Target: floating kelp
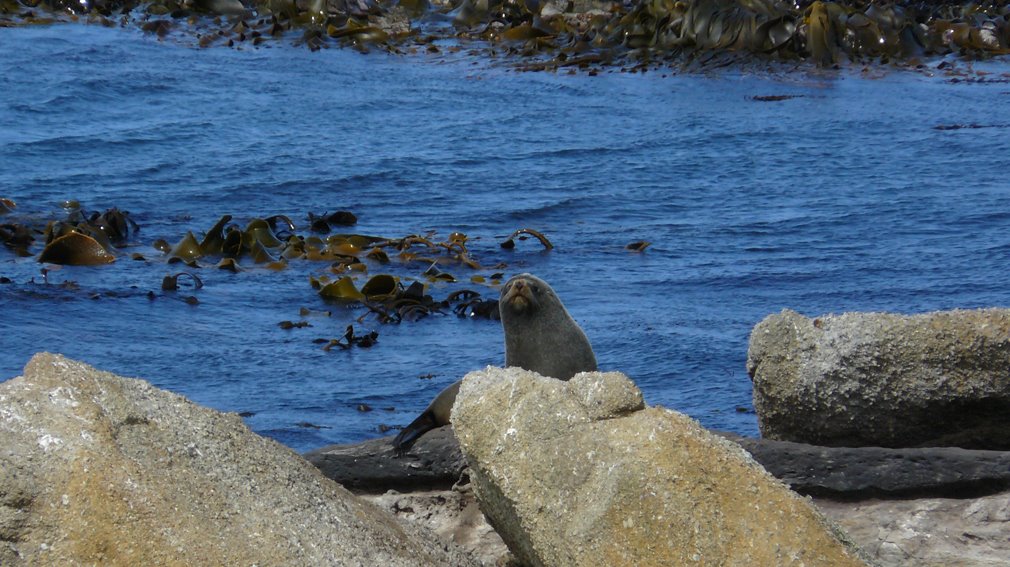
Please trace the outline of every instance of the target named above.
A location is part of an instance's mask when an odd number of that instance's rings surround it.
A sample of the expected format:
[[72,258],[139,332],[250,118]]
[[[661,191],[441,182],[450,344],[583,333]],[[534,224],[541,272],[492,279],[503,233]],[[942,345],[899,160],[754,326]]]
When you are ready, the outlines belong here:
[[751,96],[752,100],[760,102],[777,102],[789,100],[796,98],[801,98],[805,95],[758,95],[752,97]]
[[179,289],[179,277],[186,276],[191,280],[194,289],[200,289],[204,286],[202,280],[194,274],[190,272],[180,272],[176,274],[165,276],[162,283],[162,290],[167,291],[175,291]]
[[324,351],[330,351],[335,345],[345,350],[355,346],[363,348],[368,348],[374,345],[377,341],[378,333],[374,331],[369,332],[361,336],[354,335],[354,330],[352,325],[348,325],[344,335],[339,339],[335,339],[329,340],[323,348]]
[[433,262],[428,269],[423,272],[423,274],[433,281],[439,280],[446,282],[455,282],[456,278],[450,273],[443,271],[438,267],[437,262]]
[[353,280],[349,277],[343,277],[336,281],[328,283],[319,288],[319,295],[325,299],[355,302],[365,299],[365,295],[359,291],[354,285]]
[[241,269],[236,260],[233,258],[226,257],[221,259],[216,266],[219,269],[229,271],[233,273],[236,273],[242,270]]
[[92,237],[78,232],[69,232],[52,240],[45,248],[38,258],[38,262],[66,265],[89,266],[107,264],[115,262],[115,256]]
[[638,241],[627,244],[625,247],[625,249],[636,252],[641,252],[645,250],[651,243],[647,241]]
[[390,263],[389,255],[382,249],[377,247],[370,250],[366,255],[367,258],[378,262],[384,264]]
[[465,318],[471,318],[476,317],[496,320],[500,320],[500,313],[497,298],[491,299],[482,299],[480,293],[470,290],[460,290],[449,295],[447,301],[457,304],[453,307],[453,311],[458,317]]
[[32,255],[29,249],[32,244],[35,240],[34,232],[29,227],[22,224],[14,223],[0,224],[0,241],[6,246],[10,248],[19,256],[25,257]]
[[310,323],[306,321],[294,322],[287,320],[278,323],[278,327],[285,330],[289,330],[298,328],[313,327]]
[[501,248],[508,249],[515,249],[515,240],[518,236],[520,240],[525,240],[527,237],[520,235],[527,234],[532,235],[539,240],[546,250],[550,250],[554,248],[553,244],[541,233],[535,230],[527,228],[522,228],[517,230],[508,238],[500,244]]
[[101,232],[109,243],[114,246],[124,246],[130,237],[140,230],[139,225],[129,217],[129,212],[120,210],[116,208],[111,208],[102,213],[93,213],[78,224],[78,230],[85,226],[92,229],[92,235],[96,230]]
[[385,274],[373,276],[361,289],[361,293],[371,301],[383,301],[395,298],[398,292],[403,291],[399,285],[398,279],[391,275]]
[[264,264],[277,262],[279,260],[271,254],[271,252],[265,244],[259,240],[253,239],[245,248],[251,260],[256,264]]
[[[370,317],[383,324],[396,324],[405,321],[417,321],[433,315],[447,315],[451,312],[462,318],[498,319],[497,292],[483,297],[480,292],[469,289],[452,291],[458,281],[469,281],[480,286],[495,287],[502,283],[504,263],[495,264],[493,273],[477,273],[485,270],[468,247],[481,239],[471,239],[463,232],[452,232],[443,240],[434,233],[413,234],[398,238],[359,234],[339,233],[320,236],[322,219],[328,227],[333,215],[318,216],[309,214],[307,229],[317,234],[300,234],[297,226],[288,217],[281,215],[252,219],[242,228],[233,223],[230,215],[223,215],[198,244],[192,232],[188,232],[177,245],[170,247],[164,242],[156,244],[162,249],[169,249],[169,262],[188,257],[194,267],[197,259],[217,258],[219,268],[237,272],[243,262],[256,263],[257,268],[280,269],[299,260],[330,262],[323,272],[309,276],[309,282],[321,300],[341,303],[344,307],[366,311],[357,318],[359,324]],[[554,248],[545,235],[533,229],[519,229],[508,240],[537,238],[546,249]],[[328,341],[328,346],[368,343],[370,336],[356,337]],[[447,295],[445,300],[437,300],[430,294],[429,285],[432,289],[445,288]],[[377,266],[393,271],[365,277],[360,276]],[[281,322],[280,327],[288,330],[303,326],[299,323]],[[499,249],[491,243],[491,249],[477,252],[494,252]],[[303,310],[302,317],[312,312]]]
[[306,421],[302,421],[295,424],[298,427],[316,429],[331,429],[333,427],[314,424]]
[[255,244],[259,244],[265,247],[274,248],[281,246],[282,242],[274,232],[274,229],[268,221],[264,219],[253,219],[247,226],[243,234],[243,246],[247,249],[251,250]]
[[1010,124],[989,124],[969,123],[967,124],[942,124],[934,126],[933,129],[942,131],[949,130],[974,129],[997,128],[1010,128]]
[[223,253],[225,238],[225,228],[227,224],[232,219],[232,215],[223,215],[219,221],[206,232],[204,237],[199,244],[199,249],[203,255],[218,255]]
[[199,243],[192,232],[188,231],[184,237],[173,247],[169,253],[170,257],[179,259],[183,261],[192,261],[200,258],[204,256]]
[[0,215],[9,213],[17,207],[16,203],[12,200],[5,198],[0,198]]

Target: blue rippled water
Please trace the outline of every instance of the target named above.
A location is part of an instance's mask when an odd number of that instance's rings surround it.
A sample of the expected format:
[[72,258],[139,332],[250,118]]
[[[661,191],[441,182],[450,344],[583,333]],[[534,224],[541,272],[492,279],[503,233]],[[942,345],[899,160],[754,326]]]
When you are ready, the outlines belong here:
[[[74,198],[91,210],[125,208],[142,227],[138,243],[111,266],[61,269],[48,275],[51,282],[77,281],[80,291],[42,285],[39,263],[0,250],[0,275],[13,281],[0,286],[0,378],[16,376],[34,351],[57,351],[118,373],[137,376],[217,409],[246,412],[249,426],[298,450],[380,436],[379,426],[407,424],[442,387],[471,370],[503,361],[502,333],[496,322],[440,316],[398,325],[364,324],[380,333],[375,348],[325,352],[312,339],[338,337],[363,311],[323,304],[307,281],[323,268],[303,262],[280,272],[251,268],[236,274],[205,268],[197,307],[160,293],[161,277],[179,270],[164,264],[151,243],[206,230],[225,212],[243,223],[252,217],[285,214],[303,224],[307,213],[349,209],[360,217],[355,232],[395,237],[431,231],[468,233],[472,253],[485,267],[506,262],[505,274],[531,270],[552,283],[594,343],[602,368],[624,370],[642,387],[648,402],[681,410],[713,428],[757,434],[745,364],[749,329],[764,317],[787,307],[809,315],[854,310],[913,312],[1010,304],[1005,275],[1010,248],[1010,92],[1005,61],[981,64],[997,82],[969,83],[897,71],[869,79],[854,71],[760,75],[731,71],[705,76],[605,73],[599,76],[516,73],[500,63],[463,57],[365,55],[340,49],[318,52],[282,45],[250,51],[194,49],[159,41],[135,31],[74,25],[0,30],[0,196],[18,201],[14,220],[60,216],[59,202]],[[509,253],[497,244],[520,226],[545,231],[557,248],[548,254],[530,240]],[[299,307],[333,310],[333,317],[308,318],[313,327],[281,331],[278,321],[299,319]],[[641,255],[623,249],[637,239],[653,242]],[[756,101],[763,95],[796,95],[778,102]],[[130,252],[141,252],[149,262],[129,261]],[[934,128],[959,124],[985,126],[950,130]]]

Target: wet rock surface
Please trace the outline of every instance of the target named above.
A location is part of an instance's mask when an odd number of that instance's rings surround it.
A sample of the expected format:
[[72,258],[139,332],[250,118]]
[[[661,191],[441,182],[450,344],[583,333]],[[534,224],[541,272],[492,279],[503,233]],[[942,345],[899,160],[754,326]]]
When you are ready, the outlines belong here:
[[200,407],[177,395],[157,389],[142,380],[119,377],[57,355],[38,354],[26,365],[23,375],[0,384],[0,427],[5,445],[0,451],[0,565],[76,564],[266,564],[478,565],[473,557],[416,526],[401,523],[320,474],[318,470],[284,446],[251,433],[237,416]]
[[754,404],[764,438],[836,446],[874,446],[897,447],[955,446],[964,448],[1010,450],[1010,346],[1010,309],[952,310],[911,316],[882,313],[850,313],[809,318],[789,310],[767,317],[751,331],[747,367],[754,384]]
[[763,439],[754,439],[725,434],[744,448],[772,474],[801,494],[849,500],[876,498],[907,498],[930,497],[969,498],[990,494],[1010,489],[1010,452],[1000,451],[969,450],[953,447],[895,449],[876,447],[826,447]]
[[384,492],[388,490],[411,491],[434,489],[448,489],[458,481],[466,463],[452,430],[448,425],[431,431],[419,439],[409,452],[401,457],[397,456],[392,445],[392,436],[371,440],[356,444],[330,445],[304,454],[305,458],[320,469],[323,474],[349,489],[359,493]]

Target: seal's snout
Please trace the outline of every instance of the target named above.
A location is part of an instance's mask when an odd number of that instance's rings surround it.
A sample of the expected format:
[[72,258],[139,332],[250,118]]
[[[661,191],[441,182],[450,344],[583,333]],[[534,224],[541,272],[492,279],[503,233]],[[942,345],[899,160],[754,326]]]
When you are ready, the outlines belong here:
[[519,313],[526,311],[535,305],[535,289],[531,283],[520,278],[512,281],[506,288],[503,295],[503,303],[514,312]]

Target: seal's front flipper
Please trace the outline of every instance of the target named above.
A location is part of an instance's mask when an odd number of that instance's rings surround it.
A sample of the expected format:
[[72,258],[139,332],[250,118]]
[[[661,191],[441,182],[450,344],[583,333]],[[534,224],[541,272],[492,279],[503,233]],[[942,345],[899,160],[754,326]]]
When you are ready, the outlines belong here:
[[417,440],[425,433],[441,425],[437,423],[433,412],[429,410],[424,412],[407,426],[402,429],[392,442],[393,448],[398,455],[401,455],[410,449]]
[[395,452],[402,455],[424,434],[433,429],[450,423],[451,410],[462,381],[457,381],[440,392],[421,415],[402,430],[392,442]]

